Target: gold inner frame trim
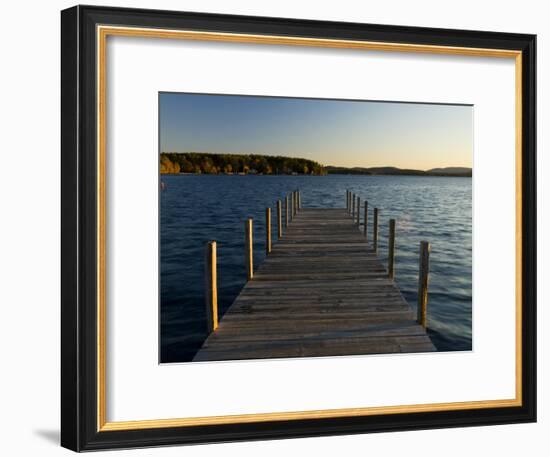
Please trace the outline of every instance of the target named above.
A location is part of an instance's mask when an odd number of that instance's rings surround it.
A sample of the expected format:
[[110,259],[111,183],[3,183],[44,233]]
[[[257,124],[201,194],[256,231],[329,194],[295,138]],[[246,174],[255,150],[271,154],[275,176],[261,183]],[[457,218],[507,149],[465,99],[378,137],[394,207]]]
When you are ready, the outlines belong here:
[[[97,177],[97,242],[98,250],[97,291],[97,428],[100,432],[171,427],[181,427],[291,420],[316,419],[443,411],[508,407],[516,407],[522,404],[522,209],[522,52],[514,50],[461,47],[347,40],[210,32],[130,27],[98,26],[96,31],[97,57],[97,138],[98,146]],[[516,187],[516,304],[515,398],[509,399],[369,407],[214,416],[110,422],[106,420],[106,269],[105,265],[106,253],[106,174],[106,49],[108,36],[119,36],[149,38],[299,46],[364,50],[370,51],[404,52],[504,58],[515,58],[516,141],[515,145]]]

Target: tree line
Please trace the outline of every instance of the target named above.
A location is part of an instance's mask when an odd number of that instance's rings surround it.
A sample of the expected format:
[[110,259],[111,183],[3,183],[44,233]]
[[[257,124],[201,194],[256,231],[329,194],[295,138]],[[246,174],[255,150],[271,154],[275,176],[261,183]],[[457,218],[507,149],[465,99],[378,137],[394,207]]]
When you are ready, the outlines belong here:
[[247,155],[243,154],[221,154],[188,152],[190,153],[160,153],[160,174],[186,173],[203,174],[258,174],[273,175],[290,174],[323,175],[327,173],[325,169],[321,164],[308,159],[277,156],[270,156],[254,154]]

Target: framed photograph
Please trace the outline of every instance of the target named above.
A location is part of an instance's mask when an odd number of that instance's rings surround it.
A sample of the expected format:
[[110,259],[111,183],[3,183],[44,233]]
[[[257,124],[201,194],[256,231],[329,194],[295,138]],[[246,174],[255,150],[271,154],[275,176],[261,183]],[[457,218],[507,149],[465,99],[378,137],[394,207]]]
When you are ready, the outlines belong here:
[[527,422],[536,421],[536,310],[535,35],[98,7],[78,6],[62,11],[62,446],[76,451]]

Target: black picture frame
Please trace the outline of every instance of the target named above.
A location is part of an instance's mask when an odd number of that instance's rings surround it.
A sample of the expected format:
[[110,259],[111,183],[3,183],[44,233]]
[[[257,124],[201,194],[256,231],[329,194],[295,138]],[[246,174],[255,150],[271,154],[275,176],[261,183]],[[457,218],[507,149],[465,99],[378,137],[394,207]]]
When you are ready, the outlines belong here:
[[[302,437],[530,422],[536,421],[536,118],[536,35],[319,21],[87,6],[76,6],[61,12],[61,177],[62,237],[61,260],[61,445],[75,451],[169,445]],[[522,190],[522,265],[522,355],[522,399],[521,406],[297,420],[280,420],[249,423],[102,431],[98,431],[97,278],[97,189],[96,28],[99,24],[202,31],[413,44],[515,50],[522,52]]]

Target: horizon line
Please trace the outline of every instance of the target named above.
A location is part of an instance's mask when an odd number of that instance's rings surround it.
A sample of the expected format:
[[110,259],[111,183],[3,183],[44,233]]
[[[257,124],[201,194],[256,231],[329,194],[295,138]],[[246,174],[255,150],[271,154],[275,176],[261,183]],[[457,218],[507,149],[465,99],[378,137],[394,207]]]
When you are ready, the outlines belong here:
[[281,154],[276,155],[260,153],[249,153],[235,152],[221,153],[202,151],[162,151],[158,154],[201,154],[220,155],[218,156],[227,155],[258,156],[271,157],[282,157],[292,159],[304,160],[317,163],[323,167],[329,167],[351,169],[387,168],[394,168],[402,170],[407,170],[428,171],[436,169],[455,168],[459,168],[473,170],[473,166],[450,165],[433,167],[424,169],[420,168],[403,167],[394,165],[374,165],[364,166],[360,165],[352,166],[328,164],[324,164],[315,160],[309,158],[294,156],[288,156]]

